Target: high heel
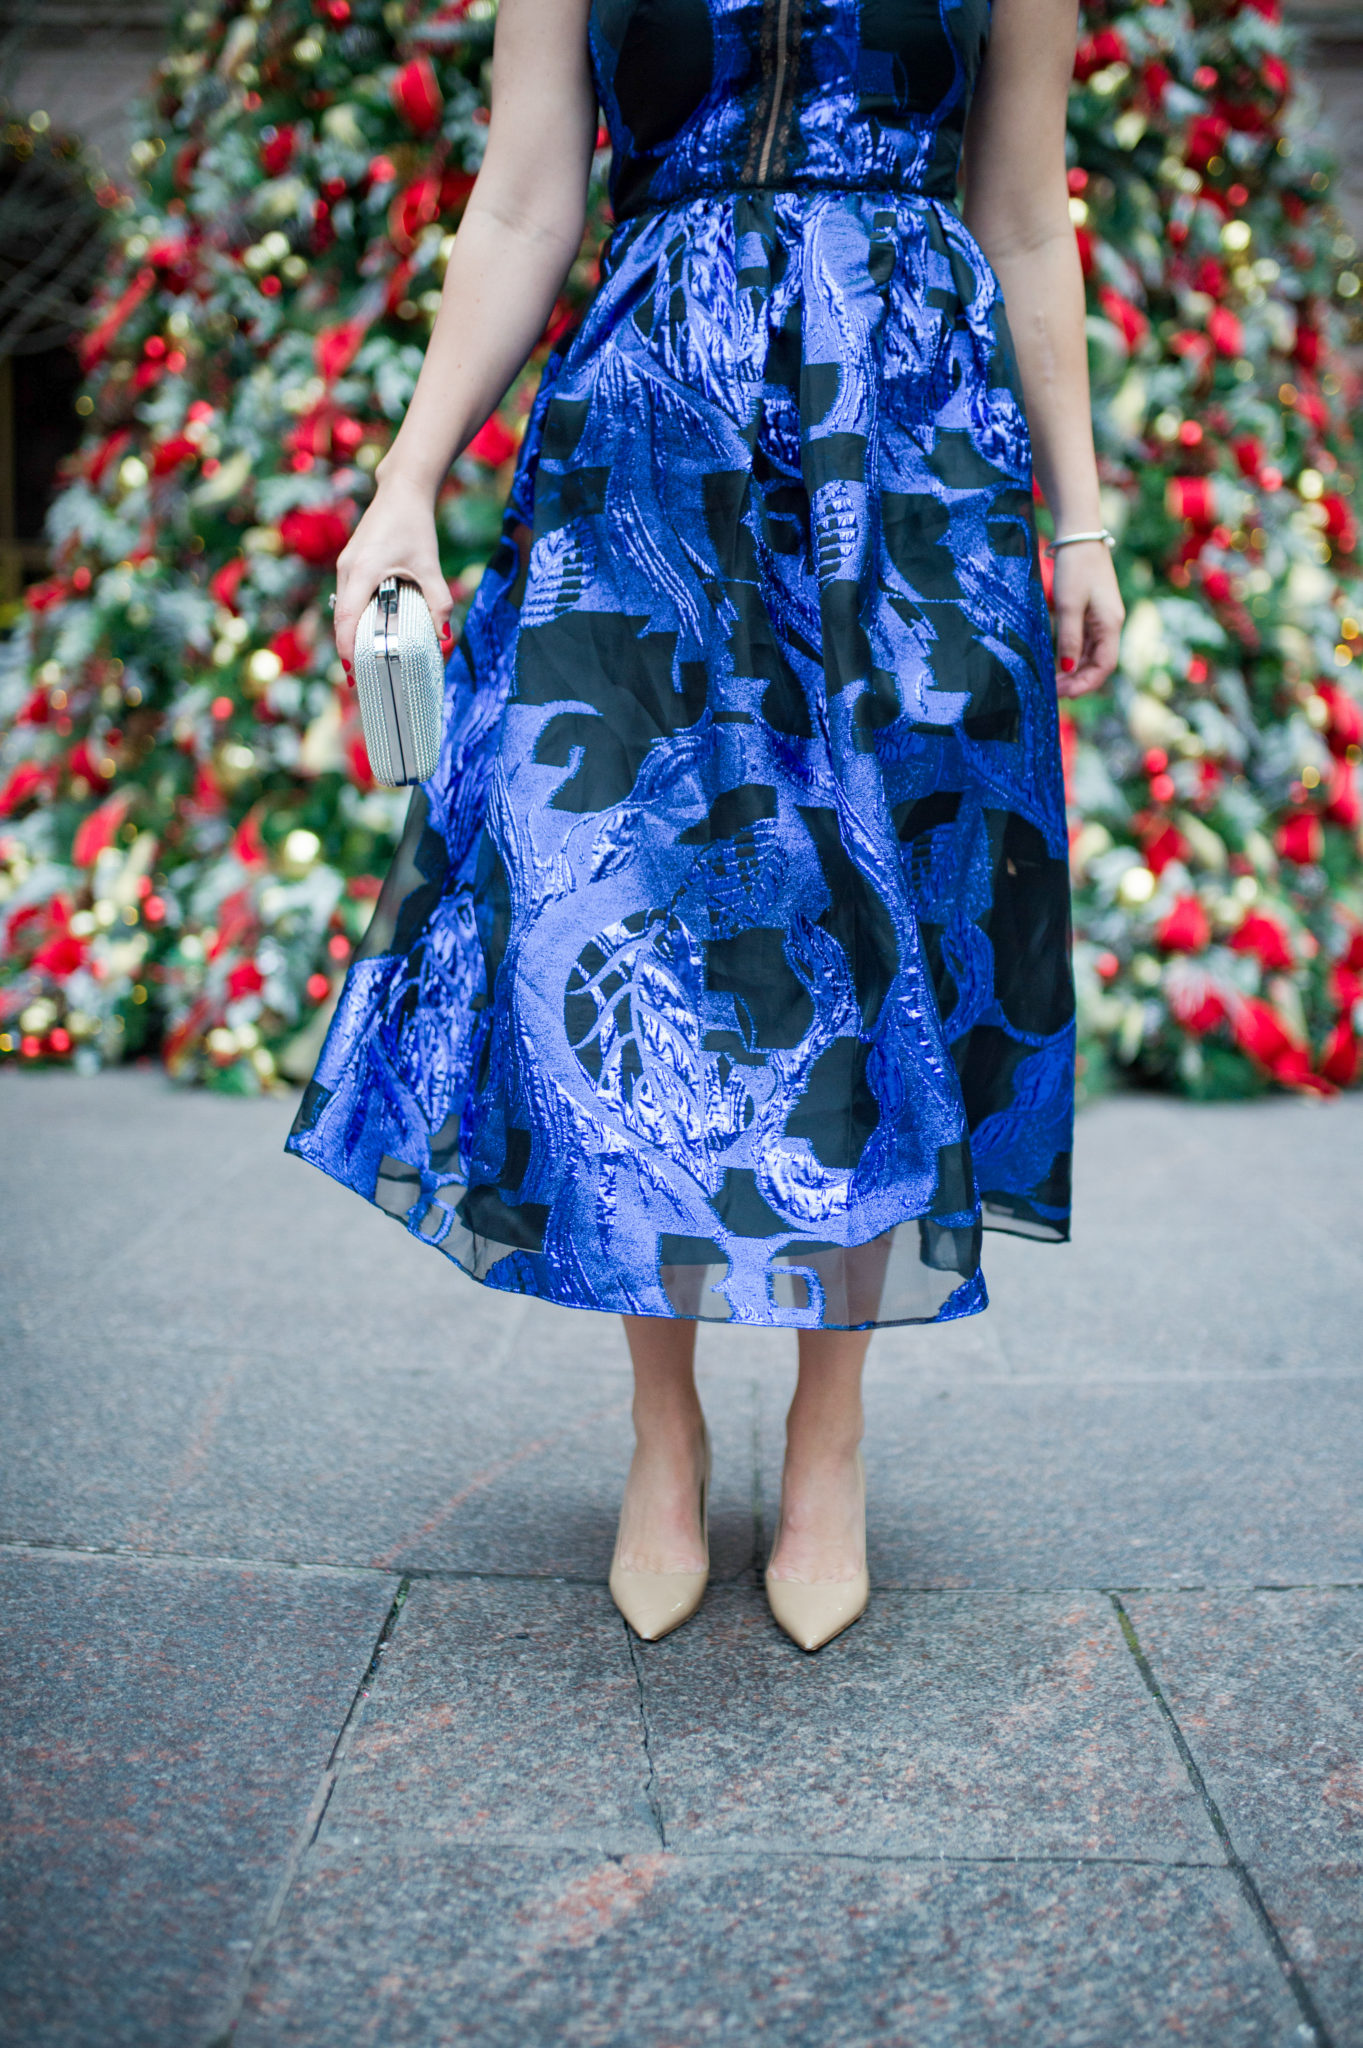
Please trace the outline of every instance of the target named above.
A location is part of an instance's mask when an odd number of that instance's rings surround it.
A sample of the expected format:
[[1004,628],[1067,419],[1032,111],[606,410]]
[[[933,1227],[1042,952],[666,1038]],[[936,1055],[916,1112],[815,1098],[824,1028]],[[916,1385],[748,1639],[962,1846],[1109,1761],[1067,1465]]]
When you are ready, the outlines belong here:
[[[773,1578],[768,1567],[763,1578],[770,1610],[779,1627],[803,1650],[814,1653],[858,1620],[868,1605],[870,1587],[868,1571],[864,1563],[860,1573],[851,1580],[804,1582]],[[865,1556],[865,1514],[866,1492],[864,1465],[860,1451],[855,1453],[862,1498],[863,1552]]]
[[641,1572],[624,1570],[619,1563],[619,1528],[609,1578],[609,1590],[615,1605],[638,1636],[647,1641],[656,1641],[688,1621],[700,1605],[708,1582],[709,1562],[708,1527],[708,1503],[711,1469],[711,1449],[708,1431],[703,1428],[704,1468],[700,1488],[700,1522],[706,1565],[698,1572]]

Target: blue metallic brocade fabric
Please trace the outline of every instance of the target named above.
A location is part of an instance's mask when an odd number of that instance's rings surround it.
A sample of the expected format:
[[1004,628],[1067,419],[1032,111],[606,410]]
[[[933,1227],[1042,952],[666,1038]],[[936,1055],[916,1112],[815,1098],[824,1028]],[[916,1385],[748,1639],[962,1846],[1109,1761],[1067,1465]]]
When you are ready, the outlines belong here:
[[951,1319],[987,1305],[978,1257],[984,1224],[1052,1240],[1067,1237],[1074,1050],[1065,823],[1052,657],[1032,517],[1030,449],[1008,329],[994,276],[947,198],[985,22],[914,0],[816,6],[809,0],[597,0],[592,55],[615,146],[616,225],[592,307],[543,377],[496,554],[450,665],[440,767],[421,790],[289,1141],[291,1149],[381,1206],[486,1284],[572,1306],[812,1328]]

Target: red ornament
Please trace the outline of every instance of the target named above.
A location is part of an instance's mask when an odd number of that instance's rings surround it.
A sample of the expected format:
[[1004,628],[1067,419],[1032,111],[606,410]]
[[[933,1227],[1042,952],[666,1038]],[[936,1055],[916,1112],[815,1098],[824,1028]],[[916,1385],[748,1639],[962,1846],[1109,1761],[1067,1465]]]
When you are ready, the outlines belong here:
[[1171,823],[1147,814],[1142,829],[1142,844],[1147,866],[1158,876],[1174,861],[1184,861],[1188,858],[1189,849],[1183,834]]
[[1333,753],[1344,756],[1350,746],[1363,745],[1363,706],[1340,685],[1331,680],[1322,680],[1317,683],[1317,692],[1324,699],[1329,711],[1329,720],[1326,730],[1326,737]]
[[432,171],[415,180],[396,195],[389,208],[388,217],[389,238],[401,256],[411,255],[422,229],[439,217],[441,181],[438,175]]
[[1281,857],[1299,865],[1315,864],[1320,860],[1325,842],[1320,819],[1315,813],[1301,809],[1288,815],[1279,826],[1276,838],[1276,848]]
[[351,320],[335,328],[319,332],[314,343],[314,356],[318,372],[326,382],[330,383],[344,374],[353,362],[364,340],[368,325],[367,321]]
[[1229,308],[1218,306],[1213,309],[1208,318],[1208,333],[1217,352],[1224,357],[1236,358],[1243,354],[1244,344],[1243,328],[1239,319]]
[[1129,50],[1120,33],[1110,28],[1100,30],[1080,44],[1075,54],[1074,76],[1082,82],[1109,65],[1129,62]]
[[1149,322],[1145,315],[1127,298],[1111,286],[1105,285],[1099,288],[1099,301],[1105,315],[1121,334],[1128,352],[1133,351],[1149,332]]
[[1295,964],[1286,933],[1276,921],[1261,913],[1250,913],[1243,920],[1229,942],[1233,951],[1254,955],[1266,971],[1290,971]]
[[494,413],[467,445],[465,452],[492,467],[499,467],[515,454],[518,444],[515,436],[511,434],[498,416]]
[[1192,168],[1205,172],[1211,159],[1223,155],[1230,132],[1230,123],[1221,114],[1197,117],[1189,126],[1186,147],[1187,161]]
[[1332,1002],[1341,1013],[1351,1014],[1356,1005],[1363,1000],[1363,974],[1338,962],[1330,971],[1329,989]]
[[235,557],[213,574],[209,581],[209,594],[221,605],[235,611],[238,589],[248,567],[245,557]]
[[1184,895],[1177,898],[1172,908],[1158,927],[1157,940],[1162,948],[1172,952],[1195,953],[1203,951],[1209,943],[1211,935],[1210,921],[1199,899],[1191,895]]
[[306,669],[310,660],[310,648],[296,628],[288,626],[275,635],[268,643],[269,648],[279,659],[286,673],[300,673]]
[[173,435],[158,445],[152,453],[152,475],[157,478],[166,476],[197,458],[199,451],[196,443],[183,435]]
[[1358,1079],[1363,1059],[1363,1044],[1347,1021],[1340,1021],[1328,1036],[1323,1049],[1318,1071],[1324,1080],[1340,1088],[1352,1087]]
[[330,982],[328,977],[321,973],[313,973],[306,982],[306,994],[315,1003],[321,1003],[330,993]]
[[1305,1050],[1291,1034],[1277,1011],[1261,997],[1244,998],[1237,1006],[1231,1026],[1236,1043],[1259,1064],[1272,1072],[1292,1054],[1304,1056]]
[[1171,81],[1172,74],[1165,65],[1156,61],[1149,61],[1142,67],[1141,81],[1144,92],[1152,108],[1157,112],[1161,109],[1165,92]]
[[130,314],[151,291],[156,282],[155,270],[148,264],[141,267],[133,279],[103,317],[84,337],[76,348],[82,368],[88,373],[103,357]]
[[475,182],[475,174],[455,168],[446,169],[442,179],[440,197],[440,206],[442,213],[454,212],[462,207]]
[[279,531],[285,549],[315,567],[332,568],[350,535],[349,519],[337,507],[299,507],[285,514],[280,522]]
[[1232,450],[1242,475],[1251,480],[1257,477],[1263,460],[1264,451],[1261,443],[1252,436],[1233,441]]
[[129,799],[119,794],[109,798],[83,820],[76,830],[73,840],[71,857],[73,865],[79,867],[92,867],[100,854],[112,845],[129,807]]
[[1206,477],[1177,476],[1169,478],[1166,487],[1166,505],[1172,517],[1193,525],[1209,527],[1215,522],[1216,512],[1211,479]]
[[261,144],[260,157],[262,168],[268,178],[278,178],[288,169],[292,161],[296,144],[297,130],[293,125],[286,125],[267,133]]
[[395,108],[417,135],[425,137],[438,128],[443,110],[443,99],[433,66],[429,57],[423,54],[401,68],[393,81],[392,95]]
[[229,1000],[235,1001],[251,994],[258,993],[264,987],[264,978],[253,960],[244,960],[231,969],[227,978],[227,992]]
[[252,809],[240,823],[232,837],[231,848],[234,858],[246,867],[262,868],[268,864],[268,853],[261,833],[259,818],[256,811]]
[[1327,819],[1352,831],[1363,821],[1363,802],[1360,798],[1356,768],[1354,763],[1346,758],[1337,758],[1332,762],[1325,791],[1326,799],[1324,815]]
[[113,774],[113,763],[94,756],[88,740],[81,740],[65,759],[65,770],[69,777],[83,779],[93,789],[109,781]]
[[1357,545],[1357,526],[1352,509],[1347,500],[1337,494],[1326,494],[1320,502],[1326,515],[1326,532],[1336,552],[1353,553]]
[[48,940],[35,951],[30,964],[34,969],[48,973],[59,979],[63,979],[74,972],[84,964],[88,950],[85,944],[67,931],[63,931]]

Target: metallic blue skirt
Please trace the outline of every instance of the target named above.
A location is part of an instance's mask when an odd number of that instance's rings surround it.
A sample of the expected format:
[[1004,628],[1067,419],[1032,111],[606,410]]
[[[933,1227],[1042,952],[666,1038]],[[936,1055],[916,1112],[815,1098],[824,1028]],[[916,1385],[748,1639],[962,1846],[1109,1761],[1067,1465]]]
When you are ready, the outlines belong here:
[[500,544],[450,664],[441,765],[420,791],[288,1144],[489,1285],[579,1307],[802,1328],[952,1319],[985,1307],[980,1234],[986,1224],[1053,1241],[1068,1236],[1074,1035],[1065,820],[1051,642],[1037,564],[1029,441],[999,288],[977,245],[945,202],[865,191],[769,191],[686,200],[623,223],[609,245],[600,290],[570,344],[548,366],[527,433]]

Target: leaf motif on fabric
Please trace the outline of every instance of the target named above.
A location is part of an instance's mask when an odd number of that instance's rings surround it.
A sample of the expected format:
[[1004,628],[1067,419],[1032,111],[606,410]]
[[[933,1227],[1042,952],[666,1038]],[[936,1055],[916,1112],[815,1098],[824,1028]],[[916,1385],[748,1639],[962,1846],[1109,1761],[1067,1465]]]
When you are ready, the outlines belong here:
[[736,831],[731,837],[713,842],[699,852],[678,897],[702,897],[713,937],[723,939],[749,928],[770,923],[787,885],[789,858],[777,819],[760,819]]
[[816,1227],[832,1223],[847,1212],[853,1176],[849,1173],[822,1166],[805,1139],[769,1143],[758,1155],[757,1183],[769,1205],[797,1226]]
[[634,1135],[693,1174],[706,1155],[705,1105],[699,1012],[703,970],[700,950],[686,926],[670,911],[639,912],[609,926],[583,948],[565,989],[564,1022],[570,1044],[599,1101]]
[[521,629],[545,625],[575,609],[581,604],[587,577],[586,556],[579,530],[576,525],[567,525],[539,537],[533,545],[530,572],[520,614]]

